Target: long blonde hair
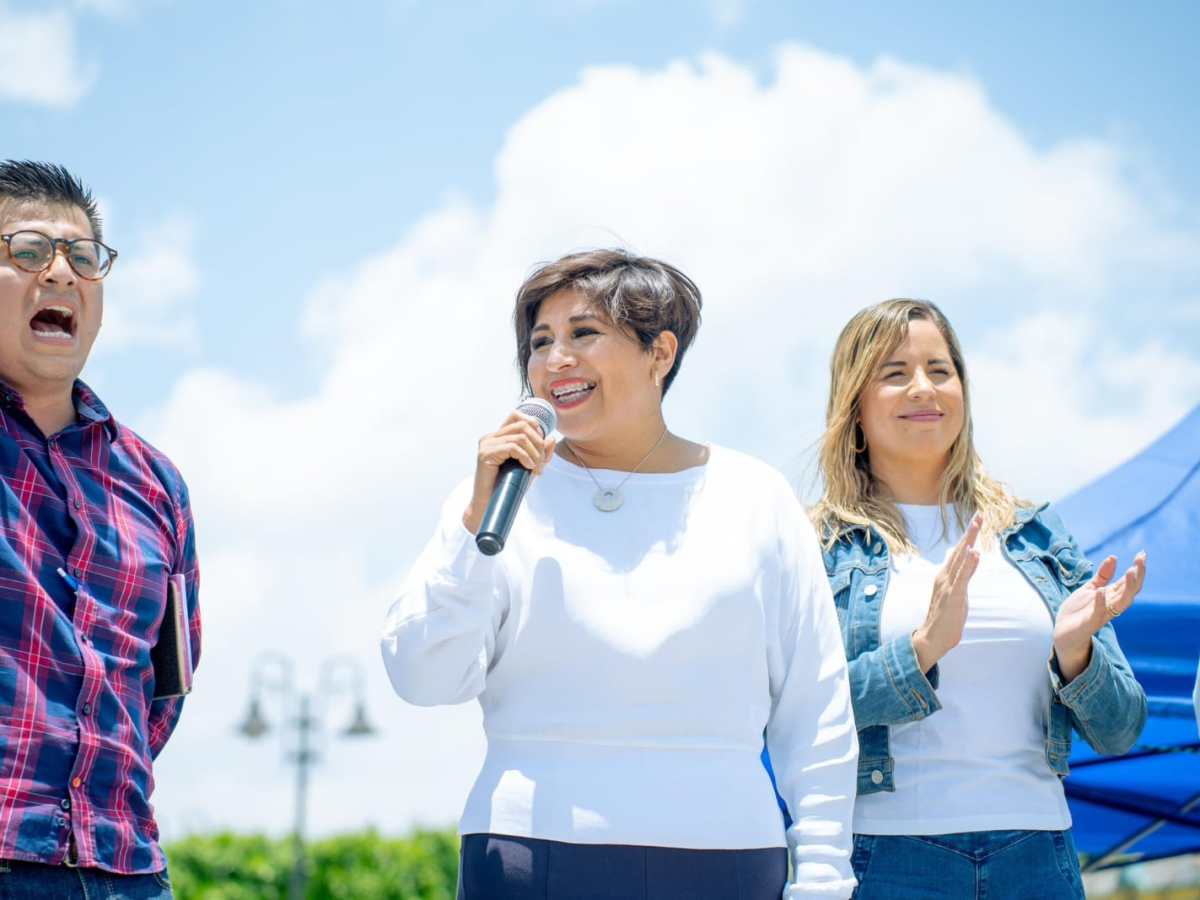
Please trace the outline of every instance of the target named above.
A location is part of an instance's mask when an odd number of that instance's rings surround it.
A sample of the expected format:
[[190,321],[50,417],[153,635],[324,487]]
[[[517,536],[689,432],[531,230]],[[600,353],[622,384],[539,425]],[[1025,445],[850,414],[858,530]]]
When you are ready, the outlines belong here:
[[975,449],[967,374],[958,338],[942,313],[933,303],[909,299],[892,299],[861,310],[847,323],[838,338],[831,361],[831,381],[825,431],[820,443],[819,466],[824,485],[823,496],[810,513],[824,545],[828,548],[854,526],[873,527],[896,553],[914,551],[902,514],[884,485],[872,475],[866,438],[860,423],[861,398],[866,387],[876,378],[883,363],[906,338],[910,322],[921,319],[932,322],[945,340],[962,387],[964,410],[963,428],[952,445],[940,485],[939,504],[943,509],[943,525],[947,525],[945,510],[952,507],[960,528],[978,511],[983,517],[983,534],[990,539],[1014,523],[1017,507],[1027,504],[1013,497],[1002,484],[988,476]]

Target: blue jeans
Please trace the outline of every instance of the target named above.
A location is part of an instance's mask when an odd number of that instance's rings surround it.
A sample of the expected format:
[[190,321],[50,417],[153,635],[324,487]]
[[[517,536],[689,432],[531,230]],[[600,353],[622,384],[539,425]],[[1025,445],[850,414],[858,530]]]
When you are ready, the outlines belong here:
[[851,863],[859,883],[853,900],[1053,900],[1085,900],[1078,860],[1071,835],[1069,831],[990,831],[921,836],[880,836],[855,834]]
[[93,868],[75,868],[9,860],[0,860],[0,900],[174,900],[166,871],[143,875],[121,875]]

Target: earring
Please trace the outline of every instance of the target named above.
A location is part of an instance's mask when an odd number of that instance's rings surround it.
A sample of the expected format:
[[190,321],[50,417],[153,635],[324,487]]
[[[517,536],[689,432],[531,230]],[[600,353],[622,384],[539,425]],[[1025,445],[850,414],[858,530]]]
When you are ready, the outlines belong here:
[[654,379],[656,388],[661,388],[661,375],[656,369]]
[[[865,436],[860,426],[856,424],[854,434],[851,443],[851,449],[854,454],[860,454],[866,451],[867,447]],[[858,441],[860,434],[862,437],[862,447],[858,446]]]

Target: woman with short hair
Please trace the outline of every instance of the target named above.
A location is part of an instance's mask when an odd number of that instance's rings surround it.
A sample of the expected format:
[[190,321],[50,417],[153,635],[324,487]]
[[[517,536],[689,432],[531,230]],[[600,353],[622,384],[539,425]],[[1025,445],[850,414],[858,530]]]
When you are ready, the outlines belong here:
[[[382,644],[395,691],[414,704],[441,704],[480,700],[488,752],[461,819],[460,898],[776,900],[780,897],[847,898],[851,892],[849,819],[854,789],[855,741],[845,664],[816,536],[786,481],[767,465],[732,450],[688,440],[668,431],[661,406],[700,323],[701,297],[694,283],[671,265],[620,251],[599,250],[567,256],[538,270],[520,287],[514,309],[518,356],[525,388],[555,407],[561,440],[545,437],[530,418],[516,412],[479,442],[475,471],[448,499],[441,522],[389,613]],[[501,554],[483,557],[474,542],[500,466],[511,458],[537,473]],[[765,730],[782,792],[797,822],[786,834],[770,781],[759,760]],[[786,887],[789,843],[795,875]]]
[[844,327],[833,354],[827,424],[819,455],[825,493],[813,512],[842,627],[860,745],[853,862],[860,900],[935,898],[1080,898],[1084,896],[1061,779],[1066,774],[1072,727],[1099,753],[1122,754],[1134,743],[1146,719],[1146,702],[1108,623],[1131,605],[1145,578],[1145,554],[1114,582],[1115,557],[1093,569],[1053,511],[1018,500],[985,472],[975,449],[965,363],[954,330],[932,303],[900,299],[863,309]]

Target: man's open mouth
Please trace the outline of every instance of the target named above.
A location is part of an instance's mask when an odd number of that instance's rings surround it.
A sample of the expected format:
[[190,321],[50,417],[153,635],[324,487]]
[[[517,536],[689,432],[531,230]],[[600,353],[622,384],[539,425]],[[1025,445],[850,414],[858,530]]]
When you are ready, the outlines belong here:
[[73,338],[75,331],[75,316],[72,310],[64,306],[48,306],[39,310],[30,321],[30,328],[40,336],[49,338],[66,339]]

